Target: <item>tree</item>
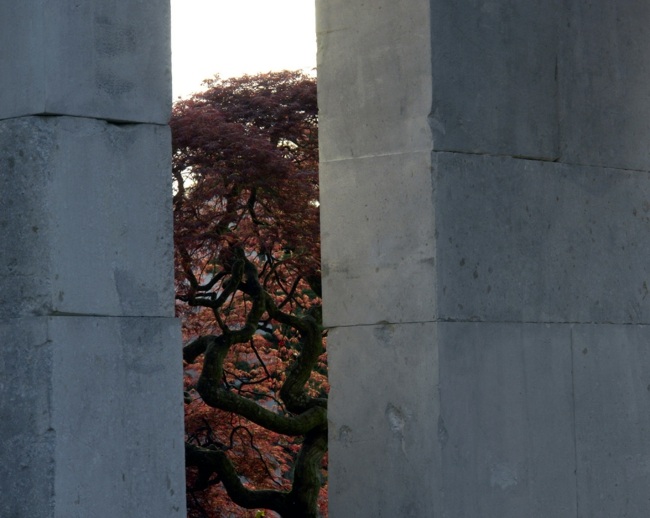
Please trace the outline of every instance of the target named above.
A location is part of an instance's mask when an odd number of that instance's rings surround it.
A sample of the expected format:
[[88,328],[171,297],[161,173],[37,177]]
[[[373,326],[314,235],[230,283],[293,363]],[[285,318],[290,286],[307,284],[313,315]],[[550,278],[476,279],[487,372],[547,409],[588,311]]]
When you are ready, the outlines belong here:
[[186,378],[186,456],[188,468],[189,516],[226,516],[233,504],[252,510],[269,509],[284,517],[310,518],[326,512],[324,494],[327,442],[327,390],[325,346],[320,307],[320,245],[319,241],[317,112],[315,80],[298,72],[281,72],[206,82],[207,90],[175,105],[172,118],[177,310],[183,321],[187,344],[183,350]]

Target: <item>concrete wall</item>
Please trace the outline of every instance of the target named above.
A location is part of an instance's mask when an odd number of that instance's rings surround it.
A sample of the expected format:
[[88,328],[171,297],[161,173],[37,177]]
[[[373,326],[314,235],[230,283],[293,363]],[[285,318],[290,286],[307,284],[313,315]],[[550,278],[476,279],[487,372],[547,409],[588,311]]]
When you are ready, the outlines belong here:
[[185,516],[181,382],[180,331],[173,314],[172,234],[170,171],[170,136],[166,122],[171,109],[168,1],[29,1],[2,3],[0,11],[0,71],[0,416],[0,487],[0,516],[13,518],[178,517]]
[[647,516],[650,512],[646,489],[650,483],[649,393],[650,255],[650,107],[648,66],[650,7],[638,2],[580,2],[400,0],[396,2],[324,0],[317,7],[325,321],[330,328],[330,515],[478,518]]

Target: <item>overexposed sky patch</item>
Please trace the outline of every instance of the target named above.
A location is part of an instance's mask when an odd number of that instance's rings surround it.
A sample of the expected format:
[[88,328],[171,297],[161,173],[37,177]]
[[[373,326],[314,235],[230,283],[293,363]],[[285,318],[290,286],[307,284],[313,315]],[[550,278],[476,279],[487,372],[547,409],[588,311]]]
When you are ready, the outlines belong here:
[[186,97],[194,92],[202,90],[201,82],[217,73],[223,78],[286,69],[294,70],[301,69],[315,74],[316,58],[315,15],[314,0],[171,0],[172,18],[172,52],[173,98]]

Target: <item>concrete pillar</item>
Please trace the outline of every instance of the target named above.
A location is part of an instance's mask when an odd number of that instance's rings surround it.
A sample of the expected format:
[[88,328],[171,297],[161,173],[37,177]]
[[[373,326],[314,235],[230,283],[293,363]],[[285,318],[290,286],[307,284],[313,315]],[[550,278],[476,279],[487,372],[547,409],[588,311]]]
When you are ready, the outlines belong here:
[[332,516],[601,518],[650,515],[650,442],[646,434],[650,426],[650,154],[650,32],[650,5],[630,0],[620,2],[439,0],[320,0],[317,7],[325,322],[330,330],[330,512]]
[[27,0],[0,4],[0,154],[0,448],[0,516],[50,518],[185,517],[180,342],[179,324],[173,317],[173,286],[169,116],[171,101],[169,33],[169,6],[167,0],[119,1]]

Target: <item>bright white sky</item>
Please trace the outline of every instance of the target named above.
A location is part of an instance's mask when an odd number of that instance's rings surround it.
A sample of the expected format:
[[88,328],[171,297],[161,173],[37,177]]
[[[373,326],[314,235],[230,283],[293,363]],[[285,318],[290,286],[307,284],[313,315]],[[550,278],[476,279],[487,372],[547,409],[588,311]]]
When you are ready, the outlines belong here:
[[316,61],[315,12],[314,0],[171,0],[172,18],[172,52],[173,98],[186,97],[193,92],[202,90],[201,82],[217,73],[224,78],[256,73],[289,69],[315,73]]

